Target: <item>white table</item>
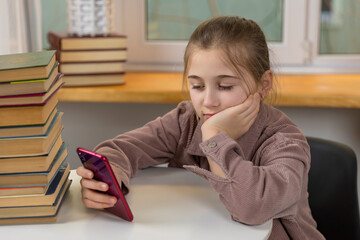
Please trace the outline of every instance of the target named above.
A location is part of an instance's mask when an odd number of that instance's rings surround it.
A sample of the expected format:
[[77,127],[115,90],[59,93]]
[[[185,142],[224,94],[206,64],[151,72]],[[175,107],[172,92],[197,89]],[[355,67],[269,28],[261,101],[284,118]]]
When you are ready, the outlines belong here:
[[121,239],[142,240],[153,239],[158,240],[165,239],[178,240],[204,239],[208,240],[255,239],[267,239],[270,234],[272,226],[272,221],[256,226],[249,226],[233,221],[220,200],[217,193],[213,191],[206,180],[194,174],[183,169],[157,167],[139,171],[131,181],[131,193],[126,197],[134,215],[134,221],[130,223],[120,219],[106,212],[89,209],[82,206],[79,179],[74,170],[71,171],[70,177],[73,181],[63,206],[60,210],[59,217],[56,223],[0,226],[0,233],[1,239],[40,239],[62,240],[67,239],[84,240]]

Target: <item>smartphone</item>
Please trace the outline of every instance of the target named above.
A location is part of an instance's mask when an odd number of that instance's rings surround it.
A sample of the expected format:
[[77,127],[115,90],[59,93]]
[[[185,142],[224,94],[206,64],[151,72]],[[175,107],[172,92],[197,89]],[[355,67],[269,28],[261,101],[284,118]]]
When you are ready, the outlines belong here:
[[77,152],[80,159],[84,167],[94,172],[94,179],[100,181],[107,183],[109,186],[107,193],[117,198],[117,202],[113,207],[104,209],[115,215],[127,221],[133,221],[133,216],[129,206],[114,175],[114,174],[106,157],[91,151],[81,148],[77,148]]

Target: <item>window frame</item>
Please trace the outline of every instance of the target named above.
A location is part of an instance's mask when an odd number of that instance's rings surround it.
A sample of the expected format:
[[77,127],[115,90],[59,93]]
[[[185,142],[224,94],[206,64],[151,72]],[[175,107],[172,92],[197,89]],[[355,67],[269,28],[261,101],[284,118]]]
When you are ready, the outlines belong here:
[[[117,28],[128,37],[128,53],[127,70],[140,70],[181,71],[183,68],[183,56],[187,41],[146,41],[146,33],[145,29],[146,19],[146,5],[145,0],[133,1],[135,0],[124,0],[115,2],[115,8],[120,14],[121,18],[116,18],[116,21],[122,23]],[[306,0],[293,1],[293,0],[284,0],[284,19],[289,19],[289,21],[283,21],[283,40],[281,43],[273,42],[269,42],[270,54],[271,59],[275,59],[275,65],[298,65],[303,64],[306,53],[303,51],[306,26],[305,27]],[[290,17],[297,13],[299,17]]]

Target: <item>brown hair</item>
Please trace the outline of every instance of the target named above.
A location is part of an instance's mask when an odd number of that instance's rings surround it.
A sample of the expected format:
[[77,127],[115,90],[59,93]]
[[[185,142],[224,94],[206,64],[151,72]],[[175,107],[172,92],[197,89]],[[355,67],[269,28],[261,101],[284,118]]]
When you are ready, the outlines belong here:
[[255,21],[235,16],[220,16],[208,20],[199,25],[192,34],[185,51],[184,60],[184,65],[183,86],[185,90],[187,86],[187,79],[189,63],[190,58],[195,50],[200,49],[200,50],[219,49],[224,52],[224,61],[229,64],[229,65],[240,78],[245,80],[244,84],[246,84],[249,88],[249,84],[244,76],[245,71],[252,75],[256,82],[256,85],[260,83],[261,78],[266,71],[270,69],[269,51],[264,33]]

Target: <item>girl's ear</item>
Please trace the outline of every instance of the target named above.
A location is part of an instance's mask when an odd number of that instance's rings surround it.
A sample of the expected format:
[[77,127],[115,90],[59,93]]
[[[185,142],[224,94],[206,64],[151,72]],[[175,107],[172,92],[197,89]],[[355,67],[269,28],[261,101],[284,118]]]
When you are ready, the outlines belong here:
[[261,78],[261,82],[259,88],[259,93],[260,93],[262,98],[263,98],[267,97],[269,93],[272,88],[273,82],[273,72],[271,70],[267,70],[262,76]]

